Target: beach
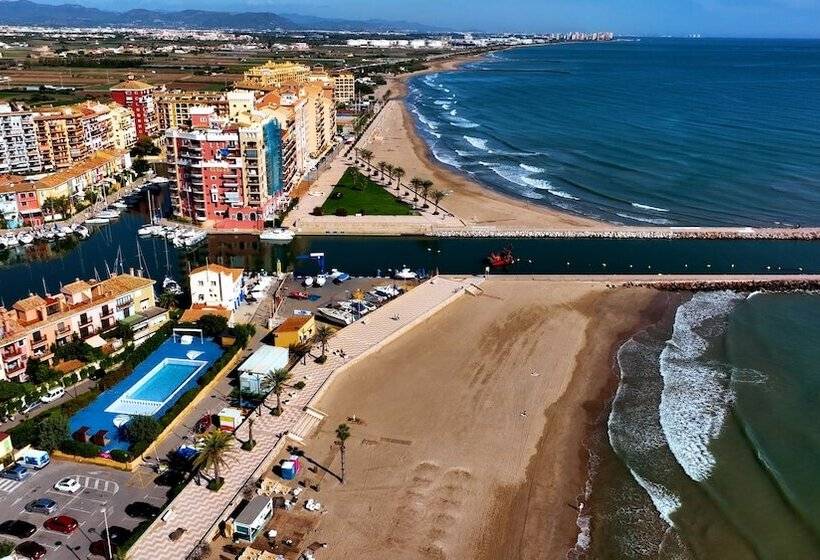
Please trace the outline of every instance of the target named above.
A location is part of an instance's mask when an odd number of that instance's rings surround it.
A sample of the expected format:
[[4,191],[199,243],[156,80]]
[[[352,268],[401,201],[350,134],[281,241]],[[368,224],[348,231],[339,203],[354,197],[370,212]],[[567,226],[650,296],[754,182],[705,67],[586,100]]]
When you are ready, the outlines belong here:
[[[371,150],[373,154],[373,162],[385,161],[406,171],[405,182],[416,176],[433,181],[436,188],[449,193],[442,203],[444,209],[460,218],[466,225],[479,225],[503,228],[527,227],[560,230],[572,229],[611,228],[608,224],[529,203],[492,190],[434,161],[424,140],[418,135],[404,101],[407,91],[407,80],[419,73],[412,73],[393,78],[378,91],[381,96],[390,91],[390,99],[360,140],[356,147]],[[477,59],[474,55],[433,62],[423,73],[455,70],[462,64]]]
[[552,281],[521,279],[503,279],[484,281],[480,296],[464,296],[378,352],[351,366],[316,406],[328,415],[317,434],[305,444],[305,454],[334,473],[339,473],[340,457],[334,442],[336,426],[347,421],[353,434],[347,444],[345,484],[340,484],[332,474],[323,475],[319,497],[327,511],[312,538],[329,544],[329,558],[434,558],[471,559],[563,557],[577,540],[577,504],[587,478],[585,443],[591,429],[604,429],[601,420],[617,381],[613,359],[618,344],[644,325],[655,322],[673,296],[645,288],[608,288],[605,282]]

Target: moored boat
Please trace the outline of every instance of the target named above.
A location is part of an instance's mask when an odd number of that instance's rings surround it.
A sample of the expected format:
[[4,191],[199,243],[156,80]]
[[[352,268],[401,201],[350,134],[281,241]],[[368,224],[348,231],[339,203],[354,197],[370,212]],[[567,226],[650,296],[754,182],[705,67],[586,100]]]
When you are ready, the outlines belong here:
[[511,247],[507,247],[498,252],[493,251],[486,257],[485,262],[492,268],[501,268],[509,266],[515,263],[515,259]]
[[266,241],[289,242],[293,240],[295,236],[294,232],[285,228],[273,228],[271,229],[266,229],[261,232],[259,236],[260,240]]
[[342,310],[325,307],[321,307],[316,310],[316,314],[325,321],[342,326],[346,326],[352,324],[356,319],[351,313]]

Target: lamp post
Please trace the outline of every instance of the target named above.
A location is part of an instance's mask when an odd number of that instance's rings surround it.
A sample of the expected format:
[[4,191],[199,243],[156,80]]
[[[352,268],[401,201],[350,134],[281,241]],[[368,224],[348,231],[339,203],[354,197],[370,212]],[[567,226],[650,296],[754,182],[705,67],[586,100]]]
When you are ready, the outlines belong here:
[[101,512],[103,513],[104,517],[104,522],[106,530],[106,536],[108,555],[108,559],[113,559],[113,555],[111,546],[110,533],[108,524],[107,519],[107,513],[106,508],[101,508]]

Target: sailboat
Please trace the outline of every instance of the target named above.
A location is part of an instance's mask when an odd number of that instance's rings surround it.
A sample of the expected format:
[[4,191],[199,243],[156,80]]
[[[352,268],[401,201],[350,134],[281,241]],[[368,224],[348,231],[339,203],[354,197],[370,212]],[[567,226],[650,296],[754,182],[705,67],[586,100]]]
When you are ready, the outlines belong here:
[[[174,295],[180,295],[183,293],[183,289],[179,284],[171,275],[171,270],[168,252],[168,247],[167,240],[164,241],[165,247],[166,271],[166,275],[163,281],[163,290],[171,293]],[[149,194],[149,201],[150,199],[150,192]]]

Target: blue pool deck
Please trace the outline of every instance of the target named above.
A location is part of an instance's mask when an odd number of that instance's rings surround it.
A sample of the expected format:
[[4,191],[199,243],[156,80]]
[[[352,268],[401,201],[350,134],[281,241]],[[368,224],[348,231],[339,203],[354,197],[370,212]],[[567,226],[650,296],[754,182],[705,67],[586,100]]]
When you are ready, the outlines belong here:
[[127,449],[130,443],[122,437],[114,423],[114,417],[125,415],[146,415],[159,419],[186,392],[197,385],[198,380],[223,353],[223,349],[209,338],[200,343],[198,336],[187,346],[171,338],[164,342],[126,377],[114,386],[101,394],[90,404],[69,419],[70,434],[85,426],[92,436],[100,430],[107,430],[110,443],[104,450]]

